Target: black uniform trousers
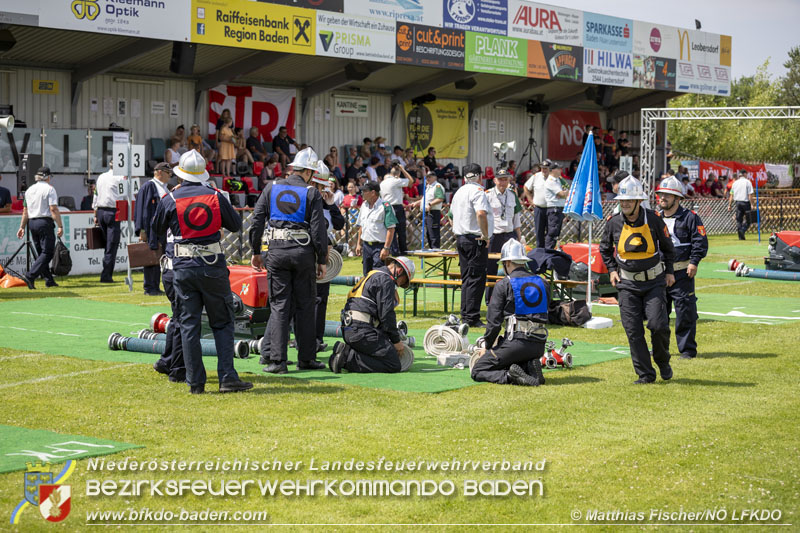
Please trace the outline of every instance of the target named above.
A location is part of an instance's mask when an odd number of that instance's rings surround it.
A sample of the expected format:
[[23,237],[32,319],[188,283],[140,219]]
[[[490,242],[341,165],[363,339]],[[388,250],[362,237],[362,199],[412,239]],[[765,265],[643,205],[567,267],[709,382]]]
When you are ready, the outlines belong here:
[[547,209],[547,220],[545,244],[545,248],[551,249],[555,249],[559,238],[562,227],[564,216],[563,211],[563,207],[552,207]]
[[375,242],[369,243],[365,241],[362,241],[362,259],[363,275],[365,276],[372,270],[385,266],[380,257],[380,253],[384,246],[385,242]]
[[666,289],[667,312],[671,313],[674,301],[676,315],[675,326],[675,334],[679,353],[693,356],[697,356],[696,325],[698,318],[694,278],[689,278],[685,270],[675,271],[675,283]]
[[[488,253],[497,253],[501,252],[503,245],[510,240],[516,237],[516,232],[506,232],[508,233],[493,234],[491,237],[489,242]],[[499,267],[499,262],[493,260],[489,262],[487,258],[487,275],[497,275]],[[487,306],[489,304],[493,290],[493,287],[486,287],[485,298]]]
[[160,291],[161,275],[160,267],[157,265],[143,267],[144,280],[143,287],[145,293],[156,293]]
[[330,292],[330,283],[316,283],[316,308],[315,312],[316,316],[315,324],[316,328],[314,333],[318,343],[320,345],[323,341],[326,319],[327,306]]
[[295,336],[298,352],[298,362],[309,362],[315,360],[316,352],[315,321],[316,281],[316,257],[313,247],[296,245],[288,248],[271,247],[268,252],[266,264],[268,275],[270,318],[266,333],[270,336],[269,347],[270,357],[273,362],[287,361],[290,320],[295,317]]
[[101,282],[112,282],[113,275],[117,252],[121,236],[120,222],[115,220],[116,212],[116,208],[109,208],[99,207],[97,210],[97,216],[100,229],[105,240],[105,249],[102,263]]
[[163,272],[163,282],[166,295],[171,304],[172,311],[172,315],[169,328],[166,334],[165,350],[157,364],[168,370],[170,378],[176,381],[183,381],[186,377],[186,367],[184,362],[180,328],[180,304],[175,292],[174,281],[174,271],[170,269]]
[[660,369],[666,367],[670,362],[669,347],[670,333],[665,291],[665,277],[663,274],[653,280],[641,281],[621,280],[617,282],[618,296],[621,320],[628,339],[634,370],[639,377],[655,380],[656,373],[651,363],[651,357],[645,337],[643,320],[647,319],[647,327],[651,332],[651,339],[653,350],[652,358]]
[[539,340],[522,333],[517,333],[512,340],[503,340],[495,348],[487,350],[475,363],[471,372],[472,379],[479,382],[490,382],[500,384],[508,384],[508,370],[512,364],[517,364],[525,368],[525,363],[530,360],[541,358],[544,353],[545,345],[544,340]]
[[47,283],[54,284],[54,279],[49,266],[54,256],[55,243],[56,239],[54,231],[55,224],[52,218],[46,217],[41,217],[28,220],[28,226],[35,249],[38,255],[27,274],[28,278],[33,279],[40,275]]
[[746,232],[750,225],[746,215],[751,209],[751,205],[749,201],[736,201],[736,212],[735,216],[737,227],[737,232],[740,239],[744,240]]
[[347,357],[347,361],[344,367],[350,372],[359,373],[398,373],[401,369],[400,358],[390,339],[383,331],[368,324],[355,321],[352,326],[343,328],[343,337],[346,345],[344,349]]
[[437,249],[441,247],[441,239],[440,235],[441,231],[441,210],[427,210],[425,220],[426,228],[426,235],[429,248]]
[[405,255],[407,252],[407,220],[404,206],[401,204],[392,206],[397,219],[397,223],[395,227],[395,232],[392,244],[392,252],[394,256],[401,255]]
[[548,223],[547,208],[536,206],[534,208],[534,219],[536,238],[536,246],[543,249],[545,246]]
[[480,321],[480,308],[485,289],[487,269],[488,249],[484,241],[480,241],[475,235],[458,235],[457,240],[457,245],[462,283],[461,298],[461,317],[464,322],[471,324]]
[[206,384],[206,371],[202,361],[201,338],[202,311],[205,307],[209,325],[213,333],[217,355],[217,366],[219,382],[238,381],[239,377],[233,365],[234,327],[233,302],[227,266],[223,265],[219,266],[207,266],[183,268],[174,270],[174,286],[180,309],[180,328],[187,383],[192,387]]

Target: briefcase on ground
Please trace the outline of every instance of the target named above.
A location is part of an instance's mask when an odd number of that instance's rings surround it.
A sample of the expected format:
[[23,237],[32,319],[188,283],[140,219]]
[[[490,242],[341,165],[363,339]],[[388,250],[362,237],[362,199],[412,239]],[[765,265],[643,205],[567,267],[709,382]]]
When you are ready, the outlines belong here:
[[87,241],[87,249],[91,250],[98,249],[105,249],[105,240],[103,234],[99,226],[95,226],[93,227],[87,228],[87,233],[86,237]]
[[159,265],[160,258],[163,253],[161,246],[156,250],[152,250],[148,243],[144,242],[127,244],[128,248],[129,264],[131,268],[135,268]]
[[758,211],[756,210],[751,210],[746,212],[745,211],[745,216],[748,223],[751,224],[756,224],[758,221]]

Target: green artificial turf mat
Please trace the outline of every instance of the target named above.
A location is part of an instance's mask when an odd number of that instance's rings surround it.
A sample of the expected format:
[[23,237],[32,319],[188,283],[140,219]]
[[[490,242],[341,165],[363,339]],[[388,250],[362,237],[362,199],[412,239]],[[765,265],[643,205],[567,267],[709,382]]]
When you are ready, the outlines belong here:
[[[45,298],[33,300],[16,300],[0,303],[0,312],[4,318],[0,328],[0,346],[22,350],[42,352],[84,359],[152,364],[158,355],[123,351],[113,351],[107,348],[107,338],[113,331],[134,337],[136,331],[148,327],[151,314],[161,311],[168,312],[167,308],[64,298]],[[422,345],[425,329],[411,329],[408,334],[416,337],[418,346],[414,349],[416,361],[409,372],[397,374],[333,374],[327,370],[319,371],[296,371],[292,366],[286,377],[401,391],[435,393],[475,385],[467,370],[437,366],[435,359],[426,357]],[[570,348],[576,367],[627,357],[629,353],[627,347],[579,342]],[[235,359],[237,371],[263,374],[257,356],[249,359]],[[216,363],[211,357],[204,360],[208,371],[215,371]],[[473,342],[483,333],[475,330],[468,335]],[[289,348],[289,360],[296,360],[296,350]],[[327,362],[330,351],[320,355],[320,360]],[[326,340],[332,346],[337,338],[330,338]]]
[[111,454],[130,449],[143,447],[138,445],[78,435],[69,435],[46,431],[6,425],[0,425],[0,473],[17,471],[26,469],[26,463],[62,463],[68,460]]

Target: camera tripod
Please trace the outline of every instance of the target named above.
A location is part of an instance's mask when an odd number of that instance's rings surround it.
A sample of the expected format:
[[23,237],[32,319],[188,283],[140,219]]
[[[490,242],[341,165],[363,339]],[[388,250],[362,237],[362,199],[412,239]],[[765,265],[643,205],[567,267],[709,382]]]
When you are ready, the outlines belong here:
[[519,168],[523,168],[523,161],[527,155],[529,163],[528,167],[528,171],[532,171],[533,161],[534,154],[537,160],[537,164],[541,162],[538,152],[536,149],[537,144],[533,134],[534,128],[534,121],[535,115],[531,114],[530,119],[529,136],[528,143],[520,159]]
[[23,274],[17,272],[13,269],[7,267],[11,265],[18,254],[25,248],[26,254],[26,273],[30,271],[32,259],[35,260],[38,256],[34,246],[30,239],[30,231],[26,225],[25,234],[25,240],[9,258],[3,266],[3,269],[15,276],[21,278]]

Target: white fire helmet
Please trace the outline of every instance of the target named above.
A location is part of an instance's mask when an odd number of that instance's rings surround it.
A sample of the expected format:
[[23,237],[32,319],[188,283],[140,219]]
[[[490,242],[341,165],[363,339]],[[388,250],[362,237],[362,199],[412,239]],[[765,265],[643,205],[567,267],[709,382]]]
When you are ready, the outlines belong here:
[[415,274],[415,267],[414,262],[407,257],[403,256],[399,256],[397,257],[390,257],[389,260],[395,262],[400,265],[407,275],[409,281],[404,285],[400,285],[404,288],[407,288],[413,278]]
[[322,160],[318,160],[316,166],[315,173],[313,176],[311,181],[317,184],[327,186],[331,186],[328,178],[330,173],[328,167]]
[[186,181],[198,183],[202,183],[208,180],[209,175],[206,169],[206,161],[201,154],[194,150],[190,150],[182,155],[179,160],[179,164],[173,168],[174,174]]
[[501,256],[500,261],[510,261],[517,264],[527,264],[530,260],[525,253],[524,247],[517,239],[511,239],[504,244],[501,249]]
[[288,165],[297,170],[302,169],[309,169],[314,171],[318,171],[317,163],[319,160],[317,154],[309,147],[300,151],[296,154],[294,160]]
[[645,200],[649,197],[645,193],[642,183],[633,176],[629,176],[621,181],[619,187],[619,193],[615,199],[618,200]]
[[684,198],[683,187],[680,181],[674,176],[670,176],[661,180],[661,181],[656,191],[663,194],[669,194],[680,197],[680,198]]

